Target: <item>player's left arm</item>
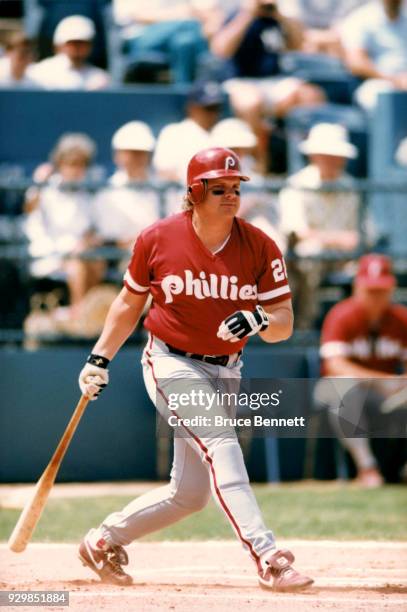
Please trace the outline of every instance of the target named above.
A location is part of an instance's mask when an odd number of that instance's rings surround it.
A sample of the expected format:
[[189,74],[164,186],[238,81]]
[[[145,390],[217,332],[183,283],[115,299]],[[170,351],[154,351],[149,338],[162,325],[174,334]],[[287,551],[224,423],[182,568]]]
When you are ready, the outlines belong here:
[[263,309],[266,313],[269,320],[269,326],[263,331],[259,331],[259,334],[263,341],[270,343],[277,342],[287,339],[292,335],[294,318],[291,298],[277,303],[264,306]]

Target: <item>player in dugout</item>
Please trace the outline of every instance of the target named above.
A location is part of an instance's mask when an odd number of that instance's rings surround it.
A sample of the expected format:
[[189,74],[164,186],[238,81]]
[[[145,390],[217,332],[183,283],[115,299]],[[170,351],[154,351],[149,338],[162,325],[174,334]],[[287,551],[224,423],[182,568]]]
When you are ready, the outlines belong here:
[[397,437],[402,434],[407,397],[407,307],[392,302],[396,284],[396,278],[393,272],[391,259],[383,254],[371,253],[361,257],[354,281],[353,295],[335,305],[329,312],[322,325],[320,354],[322,359],[322,379],[316,384],[315,399],[318,408],[328,409],[329,420],[342,445],[350,453],[357,471],[357,483],[363,488],[374,488],[383,484],[383,478],[369,440],[374,432],[382,431],[389,437]]
[[230,149],[215,147],[198,152],[190,161],[187,170],[187,191],[182,212],[157,222],[143,231],[137,239],[129,266],[124,277],[124,287],[109,311],[103,331],[79,376],[79,384],[83,395],[95,400],[109,381],[108,370],[109,363],[137,325],[148,296],[152,294],[152,305],[144,324],[150,334],[142,359],[144,381],[150,397],[163,419],[171,423],[173,416],[180,418],[174,437],[174,459],[170,483],[137,498],[121,510],[106,517],[98,528],[90,530],[80,544],[79,555],[83,563],[99,575],[103,582],[130,586],[133,578],[121,568],[129,562],[124,547],[136,539],[167,526],[205,507],[212,493],[216,503],[225,514],[240,541],[254,561],[260,587],[278,591],[292,591],[308,587],[314,581],[293,569],[294,554],[277,548],[273,532],[266,527],[250,485],[240,446],[234,428],[185,426],[182,421],[197,413],[191,403],[173,410],[169,402],[170,395],[181,388],[210,395],[239,386],[243,350],[249,336],[259,334],[265,342],[276,342],[287,339],[292,334],[293,318],[290,293],[284,260],[276,244],[260,230],[237,217],[240,203],[240,183],[250,178],[242,174],[239,157]]

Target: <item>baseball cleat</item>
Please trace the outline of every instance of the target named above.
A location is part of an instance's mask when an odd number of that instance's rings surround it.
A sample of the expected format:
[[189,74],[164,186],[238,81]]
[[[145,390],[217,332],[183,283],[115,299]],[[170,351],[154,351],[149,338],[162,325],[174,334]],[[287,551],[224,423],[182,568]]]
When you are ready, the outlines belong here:
[[276,591],[285,592],[300,590],[309,586],[314,582],[311,578],[302,575],[290,566],[294,561],[294,556],[289,550],[278,550],[269,558],[265,562],[266,568],[259,572],[259,583],[262,588],[269,589]]
[[356,481],[357,484],[363,488],[377,488],[383,486],[384,480],[380,473],[377,469],[373,467],[374,468],[369,468],[359,471]]
[[89,567],[100,577],[102,582],[122,586],[130,586],[133,582],[132,577],[124,572],[121,566],[128,564],[128,557],[127,553],[123,547],[118,545],[108,545],[102,537],[96,542],[95,546],[90,543],[90,536],[93,530],[85,536],[80,545],[78,553],[83,565]]

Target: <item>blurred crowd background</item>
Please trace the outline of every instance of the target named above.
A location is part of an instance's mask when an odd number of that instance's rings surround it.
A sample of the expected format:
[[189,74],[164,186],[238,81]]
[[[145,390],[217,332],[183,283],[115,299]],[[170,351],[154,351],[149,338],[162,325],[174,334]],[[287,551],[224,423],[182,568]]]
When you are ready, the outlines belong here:
[[[385,300],[407,306],[407,1],[397,0],[1,0],[0,11],[0,345],[32,349],[63,344],[86,345],[99,334],[109,305],[120,290],[131,248],[139,232],[158,219],[182,210],[187,162],[196,151],[209,146],[228,146],[237,152],[252,181],[243,187],[241,215],[275,239],[285,256],[294,297],[295,331],[287,345],[315,349],[306,376],[319,376],[318,346],[328,311],[351,295],[357,269],[364,279],[378,278],[377,290],[387,291]],[[406,311],[398,311],[392,338],[400,349],[397,364],[385,361],[384,370],[400,373],[400,365],[406,362]],[[374,468],[373,458],[364,449],[364,468]],[[140,342],[144,335],[140,326],[130,341]],[[381,478],[376,471],[370,484],[377,485]],[[355,356],[360,364],[366,355]],[[373,259],[360,259],[375,252]]]

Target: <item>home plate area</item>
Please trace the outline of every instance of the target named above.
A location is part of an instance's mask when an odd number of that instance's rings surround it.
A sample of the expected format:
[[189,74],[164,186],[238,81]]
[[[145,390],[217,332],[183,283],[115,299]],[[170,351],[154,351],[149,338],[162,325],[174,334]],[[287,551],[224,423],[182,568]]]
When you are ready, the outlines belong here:
[[[77,557],[77,544],[30,544],[24,553],[16,554],[10,551],[5,543],[0,546],[0,590],[47,591],[67,590],[70,594],[69,609],[94,610],[148,611],[173,610],[182,612],[199,611],[230,611],[231,606],[236,606],[241,611],[265,610],[265,605],[274,611],[299,612],[306,610],[407,611],[407,542],[379,542],[280,541],[279,546],[293,551],[296,557],[295,568],[315,579],[315,585],[300,593],[274,593],[258,588],[254,564],[236,542],[138,542],[128,547],[130,563],[126,570],[133,576],[134,585],[130,587],[118,587],[104,584],[87,568],[82,566]],[[51,610],[63,610],[67,608],[57,606],[44,608]],[[19,606],[19,610],[32,609]]]

